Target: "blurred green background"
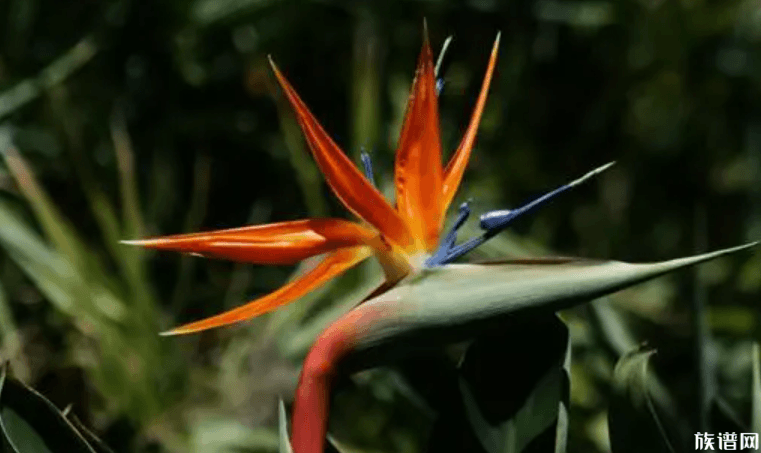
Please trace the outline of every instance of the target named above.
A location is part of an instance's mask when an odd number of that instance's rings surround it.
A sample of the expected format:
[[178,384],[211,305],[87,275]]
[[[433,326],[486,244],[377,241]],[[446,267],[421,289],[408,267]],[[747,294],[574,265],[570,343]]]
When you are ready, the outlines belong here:
[[[475,213],[515,206],[613,159],[617,166],[518,222],[471,257],[569,255],[630,261],[656,261],[761,239],[761,4],[755,1],[647,0],[595,1],[548,0],[372,1],[173,0],[165,2],[8,0],[0,2],[0,169],[0,349],[14,374],[63,407],[67,405],[118,452],[208,452],[275,451],[276,397],[291,401],[301,359],[320,330],[370,291],[381,277],[376,263],[366,263],[295,304],[242,325],[184,337],[159,338],[156,332],[227,309],[277,288],[299,269],[247,266],[168,254],[150,254],[119,245],[117,240],[327,215],[348,216],[325,186],[266,62],[270,54],[329,132],[356,162],[362,146],[372,153],[379,185],[390,195],[393,154],[426,18],[436,53],[447,36],[453,34],[440,102],[445,157],[457,146],[473,106],[496,32],[503,32],[499,60],[476,146],[457,200],[471,199]],[[570,452],[607,452],[605,413],[612,366],[620,355],[644,340],[659,350],[652,362],[663,384],[692,425],[711,429],[714,401],[725,414],[749,421],[751,340],[759,338],[761,253],[746,253],[661,279],[563,314],[573,338]],[[397,374],[386,369],[359,373],[337,399],[332,416],[333,429],[365,451],[420,452],[431,420]]]

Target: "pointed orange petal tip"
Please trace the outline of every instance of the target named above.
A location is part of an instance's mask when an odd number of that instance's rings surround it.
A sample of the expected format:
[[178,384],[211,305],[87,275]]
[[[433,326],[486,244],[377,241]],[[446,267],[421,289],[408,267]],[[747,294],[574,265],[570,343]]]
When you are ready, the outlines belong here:
[[327,255],[319,264],[309,271],[286,284],[275,291],[253,301],[217,315],[177,327],[158,334],[162,336],[170,336],[194,333],[214,328],[241,322],[272,311],[292,302],[337,276],[369,257],[372,253],[370,247],[353,247],[337,250]]
[[407,224],[414,238],[417,251],[431,251],[437,246],[443,218],[441,198],[442,188],[442,158],[435,70],[433,60],[433,56],[427,35],[424,31],[424,40],[410,94],[397,149],[395,165],[395,177],[397,210]]
[[378,233],[359,224],[339,219],[304,219],[263,225],[145,239],[121,242],[155,249],[173,251],[235,261],[259,264],[292,264],[310,257],[344,247],[367,245],[375,240]]
[[460,144],[448,163],[444,171],[442,207],[442,212],[446,212],[454,197],[460,184],[473,147],[484,108],[497,59],[499,45],[502,32],[498,32],[492,49],[489,61],[478,98],[472,114],[470,121]]
[[374,186],[367,179],[329,136],[272,60],[270,59],[272,69],[286,97],[292,106],[313,156],[332,191],[347,209],[376,228],[388,239],[404,249],[408,249],[413,242],[405,222]]

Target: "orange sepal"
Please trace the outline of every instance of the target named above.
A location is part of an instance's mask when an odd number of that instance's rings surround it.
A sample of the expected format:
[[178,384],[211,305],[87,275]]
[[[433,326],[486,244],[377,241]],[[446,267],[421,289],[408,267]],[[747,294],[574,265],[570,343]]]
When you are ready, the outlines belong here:
[[291,281],[275,291],[244,305],[211,317],[183,325],[162,333],[163,336],[187,334],[232,324],[253,318],[276,309],[292,302],[318,287],[369,257],[372,253],[370,247],[352,247],[337,250],[329,254],[314,268]]
[[225,259],[242,262],[260,264],[292,264],[313,256],[325,253],[339,248],[360,245],[367,245],[375,240],[377,233],[357,223],[339,219],[308,219],[198,233],[176,235],[133,241],[124,241],[125,243],[155,249],[197,254],[205,257]]
[[494,69],[496,64],[500,35],[498,34],[493,47],[487,69],[476,104],[466,131],[460,144],[444,170],[444,174],[442,204],[442,212],[446,212],[454,197],[460,184],[471,153],[487,97],[488,92]]
[[311,151],[327,182],[334,193],[351,212],[374,226],[387,238],[404,249],[408,249],[412,244],[410,233],[403,219],[385,199],[381,193],[375,188],[346,156],[325,131],[271,59],[271,66],[286,96],[293,108]]
[[419,56],[417,70],[410,94],[396,155],[395,168],[395,178],[397,210],[410,228],[418,250],[432,251],[437,246],[444,213],[441,208],[442,180],[442,158],[439,120],[433,57],[428,36],[425,30],[423,47]]

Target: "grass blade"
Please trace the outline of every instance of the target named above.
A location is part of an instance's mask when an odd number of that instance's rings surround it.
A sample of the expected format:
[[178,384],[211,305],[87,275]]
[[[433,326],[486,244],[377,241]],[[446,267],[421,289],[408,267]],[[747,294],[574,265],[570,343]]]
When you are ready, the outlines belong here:
[[638,349],[622,357],[614,370],[613,385],[609,414],[609,425],[611,445],[613,453],[665,452],[675,453],[674,448],[655,408],[650,393],[649,374],[647,368],[649,358],[655,352]]

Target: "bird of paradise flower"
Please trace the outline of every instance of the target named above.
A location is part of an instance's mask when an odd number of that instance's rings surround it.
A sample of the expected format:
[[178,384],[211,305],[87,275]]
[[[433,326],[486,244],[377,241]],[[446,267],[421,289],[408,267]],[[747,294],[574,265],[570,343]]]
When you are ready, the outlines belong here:
[[163,335],[187,334],[239,322],[272,311],[297,299],[373,255],[382,265],[386,281],[363,301],[324,330],[315,341],[303,364],[293,407],[291,445],[284,445],[284,451],[322,453],[327,430],[329,394],[339,362],[381,350],[403,352],[405,343],[436,334],[438,339],[458,339],[470,336],[499,317],[541,312],[552,312],[608,294],[668,272],[751,247],[754,243],[696,256],[649,264],[630,264],[612,261],[588,261],[577,259],[528,259],[476,264],[452,264],[453,261],[503,230],[512,220],[562,192],[577,185],[612,165],[608,164],[517,209],[496,211],[481,216],[480,224],[483,234],[458,245],[456,233],[471,213],[467,203],[463,204],[451,232],[441,239],[445,215],[456,194],[470,156],[496,64],[499,36],[495,41],[481,89],[464,136],[446,166],[442,166],[442,150],[439,125],[437,81],[431,48],[426,31],[397,147],[394,175],[397,202],[393,207],[374,186],[369,156],[363,154],[364,174],[347,157],[325,131],[271,59],[270,64],[281,87],[294,110],[312,154],[333,193],[362,222],[353,222],[337,218],[301,220],[124,242],[151,248],[259,264],[292,264],[316,255],[325,255],[317,266],[270,294],[226,312],[174,328]]

